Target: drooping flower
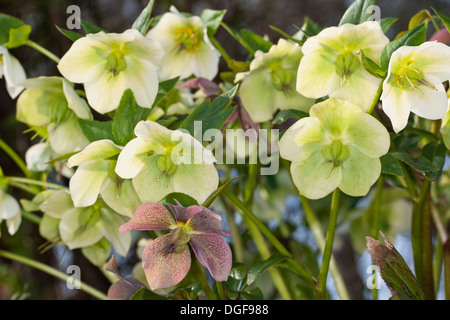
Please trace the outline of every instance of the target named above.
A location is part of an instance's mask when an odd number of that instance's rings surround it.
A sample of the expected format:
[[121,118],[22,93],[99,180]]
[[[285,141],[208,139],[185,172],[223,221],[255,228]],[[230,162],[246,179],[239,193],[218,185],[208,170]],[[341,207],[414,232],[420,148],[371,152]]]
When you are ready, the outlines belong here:
[[119,155],[115,170],[118,175],[125,179],[131,179],[134,187],[142,202],[159,202],[167,195],[174,192],[185,193],[201,203],[218,187],[218,173],[213,163],[216,161],[211,151],[204,148],[202,144],[191,136],[178,130],[173,131],[153,121],[140,121],[135,128],[136,138],[127,143]]
[[132,185],[131,180],[124,180],[117,176],[114,170],[117,160],[117,156],[123,148],[116,145],[111,140],[98,140],[90,144],[80,152],[72,156],[68,160],[68,167],[79,166],[71,178],[69,182],[70,193],[72,197],[75,207],[85,207],[93,205],[97,200],[99,194],[108,206],[117,212],[124,215],[131,217],[134,212],[141,202]]
[[323,198],[337,188],[351,196],[364,196],[380,176],[381,168],[379,157],[387,153],[390,145],[390,137],[386,129],[380,122],[357,106],[347,101],[335,98],[330,98],[313,106],[310,111],[310,117],[302,118],[287,130],[280,141],[280,155],[285,159],[292,161],[291,168],[291,174],[294,182],[300,193],[306,197],[313,199]]
[[237,73],[235,81],[239,81],[243,79],[239,89],[239,95],[242,101],[242,105],[247,111],[254,122],[262,122],[271,120],[276,110],[293,109],[301,110],[307,112],[314,102],[314,100],[303,96],[296,91],[297,73],[300,61],[303,55],[299,45],[290,43],[284,39],[280,39],[278,44],[272,46],[267,54],[257,50],[254,60],[250,63],[250,72],[241,73]]
[[383,110],[390,119],[392,123],[394,131],[398,132],[405,128],[411,111],[420,117],[433,120],[443,119],[447,110],[447,97],[444,87],[442,83],[450,79],[450,47],[442,43],[435,42],[426,42],[417,47],[407,46],[401,47],[394,52],[390,58],[388,74],[383,84],[383,92],[381,96]]
[[142,35],[135,29],[130,29],[120,34],[100,32],[95,34],[89,34],[75,41],[69,50],[61,59],[58,68],[62,75],[74,83],[83,83],[88,101],[92,108],[102,114],[116,109],[125,90],[131,89],[138,105],[145,108],[151,108],[155,99],[158,89],[158,70],[163,53],[160,44]]
[[180,75],[180,79],[185,79],[193,75],[211,80],[217,75],[220,55],[217,49],[213,46],[208,37],[206,26],[198,16],[185,17],[172,6],[171,11],[164,14],[161,18],[157,25],[148,32],[147,37],[161,43],[165,51],[161,64],[161,69],[159,74],[162,80],[166,80]]
[[126,232],[132,230],[170,230],[171,232],[157,238],[149,243],[145,248],[142,255],[142,262],[145,274],[151,289],[166,288],[177,284],[185,277],[191,267],[191,255],[188,246],[188,242],[200,263],[208,269],[212,277],[217,281],[226,281],[231,268],[232,256],[231,249],[221,236],[231,236],[230,232],[222,231],[221,226],[222,219],[219,214],[204,207],[193,205],[195,206],[184,207],[180,205],[175,206],[168,203],[173,215],[168,211],[164,205],[156,203],[145,203],[138,208],[132,218],[119,228],[120,232]]
[[0,79],[4,76],[6,84],[7,91],[12,99],[14,99],[22,92],[24,88],[21,84],[26,78],[26,74],[22,66],[18,60],[13,56],[9,52],[4,46],[0,46]]
[[71,84],[61,77],[39,77],[32,79],[28,79],[22,83],[26,89],[19,97],[17,103],[17,120],[25,123],[41,134],[46,135],[43,132],[47,131],[49,142],[53,150],[57,153],[61,155],[80,150],[86,146],[89,142],[83,134],[79,125],[77,118],[86,119],[92,119],[92,115],[86,102],[76,92]]
[[17,231],[21,223],[21,212],[20,205],[14,197],[7,193],[0,187],[0,225],[3,220],[7,221],[6,222],[7,228],[9,235],[14,235]]
[[361,63],[361,49],[368,58],[379,64],[381,51],[389,42],[377,21],[369,21],[358,25],[344,24],[338,27],[328,27],[315,36],[308,38],[302,48],[304,56],[301,61],[298,71],[297,84],[297,91],[308,98],[320,98],[326,96],[340,98],[349,101],[367,111],[370,106],[380,84],[382,80],[368,73]]

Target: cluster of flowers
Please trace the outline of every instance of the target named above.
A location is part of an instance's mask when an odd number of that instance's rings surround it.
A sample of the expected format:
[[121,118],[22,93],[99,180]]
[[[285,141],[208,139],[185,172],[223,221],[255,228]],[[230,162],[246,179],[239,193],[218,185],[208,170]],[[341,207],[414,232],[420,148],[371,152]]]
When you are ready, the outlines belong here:
[[[83,248],[86,255],[97,258],[106,238],[120,254],[126,255],[131,241],[130,230],[168,230],[172,232],[153,240],[145,249],[142,259],[148,282],[152,289],[174,285],[183,279],[190,267],[189,243],[200,262],[207,267],[216,280],[225,281],[231,268],[231,251],[221,236],[231,234],[221,231],[221,215],[201,206],[184,207],[169,205],[171,212],[159,202],[172,192],[186,193],[201,204],[218,188],[219,178],[214,155],[187,133],[180,133],[182,140],[195,149],[201,149],[202,160],[193,164],[176,161],[181,155],[174,150],[179,141],[173,141],[173,131],[151,119],[139,122],[134,130],[135,138],[122,147],[110,140],[88,141],[80,128],[78,119],[94,119],[90,107],[101,115],[116,111],[125,90],[131,89],[137,104],[143,108],[153,108],[159,82],[177,77],[182,81],[193,76],[213,80],[218,72],[219,52],[209,40],[205,24],[198,16],[187,17],[173,9],[162,16],[158,23],[144,36],[134,28],[119,34],[101,32],[88,34],[75,42],[57,65],[62,77],[42,77],[25,80],[25,74],[18,61],[1,48],[3,70],[11,98],[17,97],[17,119],[28,125],[41,136],[47,138],[52,151],[59,155],[72,154],[67,161],[68,168],[78,167],[74,172],[69,172],[69,190],[48,190],[39,207],[45,213],[40,232],[48,239],[61,239],[70,249]],[[238,94],[253,123],[261,123],[272,120],[277,110],[296,109],[309,113],[285,132],[279,143],[280,155],[291,162],[291,174],[300,194],[312,199],[322,199],[337,188],[351,196],[365,196],[381,174],[380,158],[390,149],[390,136],[385,126],[370,113],[380,98],[382,109],[389,118],[394,131],[399,132],[406,127],[410,112],[427,119],[443,119],[448,109],[447,95],[442,83],[450,79],[450,47],[438,42],[426,42],[418,46],[401,46],[391,55],[387,74],[383,80],[369,72],[363,64],[364,57],[379,65],[381,52],[389,42],[378,21],[369,21],[357,25],[349,24],[327,28],[306,40],[302,46],[295,42],[281,39],[266,52],[256,51],[248,71],[236,73],[234,83],[240,83]],[[17,220],[12,213],[19,210],[12,198],[1,191],[0,219],[8,219],[11,233],[17,231]],[[85,101],[73,84],[84,84]]]

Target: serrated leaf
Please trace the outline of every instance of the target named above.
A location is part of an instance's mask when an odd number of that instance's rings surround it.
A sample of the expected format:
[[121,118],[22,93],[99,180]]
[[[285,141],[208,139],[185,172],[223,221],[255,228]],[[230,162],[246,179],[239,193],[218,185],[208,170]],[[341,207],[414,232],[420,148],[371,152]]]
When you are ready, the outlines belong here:
[[160,82],[158,86],[158,92],[156,96],[155,100],[152,106],[152,108],[156,106],[176,85],[177,84],[180,77],[176,77],[171,79]]
[[304,118],[309,116],[309,114],[303,111],[292,109],[288,109],[286,110],[282,110],[277,114],[272,122],[272,124],[280,124],[286,121],[290,117],[298,119]]
[[[231,107],[230,106],[237,91],[238,86],[236,86],[231,89],[223,93],[213,100],[212,102],[208,100],[196,107],[182,123],[181,128],[188,130],[193,137],[203,137],[204,132],[209,129],[216,129],[220,130],[224,124],[235,110],[237,106]],[[196,125],[196,122],[200,122],[201,126]]]
[[398,176],[403,176],[403,173],[402,168],[398,160],[390,154],[389,153],[380,157],[381,167],[381,173]]
[[144,8],[138,17],[134,22],[132,25],[132,28],[138,30],[141,34],[146,35],[147,31],[150,26],[152,19],[150,18],[153,8],[155,0],[150,0],[146,7]]
[[372,13],[371,7],[375,5],[375,0],[355,0],[349,7],[344,14],[340,20],[339,25],[342,25],[346,23],[355,24],[355,25],[360,24],[366,21],[371,17]]
[[114,142],[114,137],[112,133],[112,121],[104,121],[90,120],[78,118],[78,122],[81,129],[86,138],[91,142],[103,139],[108,139]]
[[380,58],[380,65],[383,70],[387,72],[391,55],[395,51],[399,48],[403,46],[417,46],[421,44],[426,41],[427,23],[423,23],[406,32],[399,38],[389,43],[382,51]]
[[203,10],[200,17],[201,19],[205,24],[207,28],[208,37],[209,36],[213,36],[217,31],[226,13],[226,10],[218,10],[206,9],[204,10]]
[[404,298],[414,300],[424,300],[425,296],[423,291],[414,275],[403,258],[391,243],[383,235],[386,246],[383,245],[376,240],[370,237],[366,237],[366,244],[373,261],[380,269],[380,273],[391,293],[393,297]]

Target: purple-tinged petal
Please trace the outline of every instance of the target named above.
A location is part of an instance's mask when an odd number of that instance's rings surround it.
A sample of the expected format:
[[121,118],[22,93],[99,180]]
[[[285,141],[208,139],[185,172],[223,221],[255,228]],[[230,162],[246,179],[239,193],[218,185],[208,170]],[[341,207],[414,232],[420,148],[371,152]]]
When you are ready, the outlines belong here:
[[184,222],[185,224],[187,220],[186,216],[187,214],[186,210],[187,208],[182,206],[175,198],[177,205],[174,205],[170,203],[167,203],[167,204],[173,213],[177,221]]
[[129,300],[136,292],[138,290],[142,288],[147,288],[145,285],[135,278],[130,277],[126,278],[117,281],[112,284],[108,290],[107,295],[109,299],[116,300]]
[[231,249],[221,236],[216,234],[192,234],[190,241],[191,246],[199,262],[208,269],[212,277],[217,281],[226,281],[232,266],[232,256]]
[[221,216],[217,213],[204,207],[196,206],[191,206],[186,209],[186,213],[187,223],[192,230],[192,234],[205,233],[212,233],[227,236],[231,236],[231,232],[221,230],[222,220]]
[[152,290],[169,287],[177,284],[185,277],[191,266],[191,257],[188,245],[181,247],[174,248],[173,243],[173,233],[170,233],[157,238],[151,242],[144,250],[142,256],[142,264],[149,285]]
[[132,230],[168,230],[173,229],[177,226],[176,222],[173,218],[169,211],[161,204],[157,203],[145,203],[138,207],[133,216],[128,222],[122,225],[119,229],[120,233]]

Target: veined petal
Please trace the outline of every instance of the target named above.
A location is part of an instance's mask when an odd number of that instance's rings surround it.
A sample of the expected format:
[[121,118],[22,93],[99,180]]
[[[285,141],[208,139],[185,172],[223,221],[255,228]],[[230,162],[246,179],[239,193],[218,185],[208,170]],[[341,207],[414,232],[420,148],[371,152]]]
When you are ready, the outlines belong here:
[[220,235],[209,233],[203,233],[199,234],[192,234],[190,241],[191,246],[199,262],[208,269],[212,277],[217,281],[226,281],[232,266],[232,254],[230,248]]
[[323,146],[318,144],[310,146],[315,147],[315,151],[311,153],[307,160],[300,162],[292,162],[291,167],[291,173],[294,183],[301,194],[310,199],[319,199],[325,197],[337,188],[341,181],[342,177],[342,171],[340,166],[334,167],[332,162],[326,162],[326,161],[323,155]]
[[89,161],[93,160],[106,159],[115,155],[121,152],[122,148],[111,141],[112,140],[105,139],[101,140],[98,140],[91,143],[78,153],[72,156],[68,160],[68,167],[78,166],[83,163]]
[[197,206],[191,206],[186,208],[187,214],[187,224],[193,229],[192,234],[209,233],[214,234],[231,236],[231,232],[226,232],[222,231],[222,220],[221,216],[217,213],[213,211],[203,207]]
[[65,212],[60,221],[59,230],[61,238],[71,251],[73,249],[80,248],[92,245],[98,242],[103,237],[103,233],[98,223],[98,216],[92,208],[74,208],[66,212]]
[[100,193],[102,198],[109,207],[118,213],[124,215],[131,218],[136,210],[142,203],[133,187],[131,179],[127,179],[123,180],[118,178],[114,180],[109,174]]
[[448,99],[444,87],[439,79],[430,74],[425,77],[426,82],[434,88],[431,88],[426,85],[420,85],[417,90],[412,90],[407,94],[410,102],[411,112],[423,118],[433,120],[444,119],[447,109]]
[[181,252],[176,252],[172,247],[173,234],[171,233],[157,238],[151,242],[145,248],[142,255],[142,263],[147,280],[149,285],[152,290],[169,287],[177,284],[185,277],[189,270],[191,265],[191,256],[187,244]]
[[342,164],[342,179],[339,185],[339,189],[346,194],[355,197],[367,195],[372,185],[376,182],[380,175],[381,171],[381,164],[379,158],[372,158],[359,151],[359,149],[353,146],[350,146],[350,156]]
[[218,188],[219,180],[218,172],[214,165],[210,164],[206,164],[182,164],[178,166],[173,178],[173,184],[175,192],[185,193],[199,202],[197,203],[202,203],[207,199],[210,194]]
[[49,124],[51,119],[50,115],[48,110],[49,106],[56,103],[60,103],[59,99],[55,99],[55,97],[51,95],[47,94],[43,91],[38,89],[31,88],[24,91],[18,98],[17,103],[16,117],[18,121],[28,124],[32,126],[43,126]]
[[392,124],[394,131],[397,133],[406,127],[411,109],[410,100],[409,102],[408,96],[403,90],[396,86],[393,79],[387,78],[383,84],[383,92],[380,98],[382,102],[382,108],[385,113],[389,118]]
[[169,230],[173,229],[177,226],[176,222],[169,211],[168,211],[164,205],[157,203],[145,203],[139,206],[134,214],[130,220],[126,223],[122,225],[119,229],[120,233],[126,232],[132,230]]
[[139,138],[135,138],[127,143],[127,144],[120,153],[116,164],[115,171],[119,176],[125,179],[133,178],[143,169],[145,165],[151,161],[148,153],[152,151],[152,144]]

